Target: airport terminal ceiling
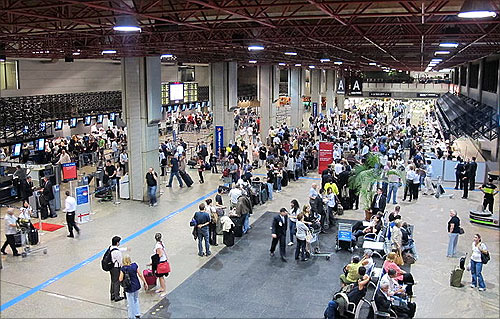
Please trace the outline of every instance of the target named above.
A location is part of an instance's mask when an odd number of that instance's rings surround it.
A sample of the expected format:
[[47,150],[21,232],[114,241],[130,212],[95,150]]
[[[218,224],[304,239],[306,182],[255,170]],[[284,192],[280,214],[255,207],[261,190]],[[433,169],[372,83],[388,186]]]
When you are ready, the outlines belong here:
[[[172,62],[195,62],[236,61],[240,63],[285,63],[292,66],[298,63],[305,65],[315,64],[333,68],[338,67],[356,70],[379,70],[383,67],[405,70],[423,71],[436,56],[436,51],[448,51],[437,68],[445,68],[500,52],[500,0],[472,0],[473,3],[489,7],[497,16],[480,19],[466,19],[458,17],[465,0],[410,1],[406,0],[238,0],[150,0],[146,1],[118,0],[111,1],[43,0],[30,1],[0,0],[0,55],[9,58],[63,59],[110,58],[166,54]],[[119,25],[140,27],[140,32],[123,32],[112,29]],[[442,48],[443,43],[456,43],[456,47]],[[117,53],[103,54],[103,50],[112,50]],[[249,46],[259,49],[263,50],[249,50]],[[287,51],[297,55],[285,55]]]

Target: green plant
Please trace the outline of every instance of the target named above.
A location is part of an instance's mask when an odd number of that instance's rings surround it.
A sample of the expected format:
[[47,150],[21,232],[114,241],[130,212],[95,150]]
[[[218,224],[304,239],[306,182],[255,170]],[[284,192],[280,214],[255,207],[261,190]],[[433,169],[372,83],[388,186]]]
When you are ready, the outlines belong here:
[[348,183],[349,188],[355,190],[356,194],[360,196],[360,201],[362,206],[365,210],[370,208],[371,202],[373,197],[375,193],[374,185],[378,182],[382,181],[383,177],[382,174],[382,170],[379,168],[380,164],[378,156],[368,153],[363,164],[356,165],[353,169],[349,178]]

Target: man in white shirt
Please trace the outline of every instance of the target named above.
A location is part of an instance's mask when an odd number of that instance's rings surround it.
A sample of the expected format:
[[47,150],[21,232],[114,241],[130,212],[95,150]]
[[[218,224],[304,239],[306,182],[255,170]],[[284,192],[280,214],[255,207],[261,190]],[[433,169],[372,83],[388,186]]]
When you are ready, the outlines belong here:
[[4,243],[1,249],[1,253],[5,255],[7,254],[5,250],[8,244],[9,245],[12,251],[14,256],[20,256],[15,245],[15,237],[14,237],[17,232],[16,224],[17,220],[17,218],[14,214],[14,209],[12,208],[8,208],[7,213],[4,218],[5,228],[6,241]]
[[229,193],[230,201],[230,206],[231,208],[236,207],[238,200],[238,198],[242,195],[242,191],[240,187],[240,184],[234,184],[233,187]]
[[116,158],[117,160],[119,154],[118,153],[118,144],[116,140],[113,140],[111,144],[112,151],[113,155],[113,157],[115,160],[116,162]]
[[80,229],[77,225],[75,221],[76,202],[76,198],[72,197],[69,191],[66,191],[65,207],[63,211],[66,212],[66,221],[68,226],[69,234],[67,237],[72,238],[74,238],[73,229],[73,228],[78,232],[76,233],[80,234]]
[[126,298],[120,295],[120,282],[119,280],[120,270],[122,266],[122,261],[123,257],[122,252],[129,250],[124,247],[119,247],[120,245],[121,237],[115,235],[112,239],[112,244],[109,248],[111,252],[111,259],[113,263],[113,268],[110,270],[111,282],[110,292],[111,296],[111,301],[117,302]]

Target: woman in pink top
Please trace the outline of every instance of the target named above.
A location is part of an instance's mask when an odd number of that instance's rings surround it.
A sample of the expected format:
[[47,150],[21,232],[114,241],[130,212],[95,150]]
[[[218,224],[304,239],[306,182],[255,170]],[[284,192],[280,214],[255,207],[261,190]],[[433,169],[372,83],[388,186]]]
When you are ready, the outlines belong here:
[[415,283],[414,279],[411,273],[409,273],[403,270],[395,263],[396,257],[397,256],[395,252],[392,252],[387,255],[385,262],[384,260],[383,268],[385,273],[387,273],[390,269],[394,269],[398,276],[394,279],[397,279],[399,284],[406,284],[407,286],[406,291],[409,296],[413,295],[412,288],[412,287]]

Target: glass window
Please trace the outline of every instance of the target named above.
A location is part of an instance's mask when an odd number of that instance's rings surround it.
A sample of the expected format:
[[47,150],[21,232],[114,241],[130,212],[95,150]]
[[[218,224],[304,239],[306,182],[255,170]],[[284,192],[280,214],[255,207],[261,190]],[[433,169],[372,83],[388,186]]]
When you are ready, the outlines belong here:
[[0,90],[13,89],[19,89],[18,74],[18,61],[2,61],[0,64]]

